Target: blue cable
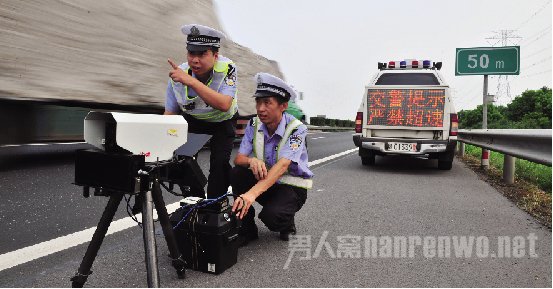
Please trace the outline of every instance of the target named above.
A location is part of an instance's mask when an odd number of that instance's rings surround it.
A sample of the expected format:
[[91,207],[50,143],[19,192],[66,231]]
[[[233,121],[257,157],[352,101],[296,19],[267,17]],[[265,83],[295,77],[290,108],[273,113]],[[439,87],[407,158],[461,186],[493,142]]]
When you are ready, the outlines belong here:
[[[207,201],[209,202],[205,203],[196,204],[188,210],[188,211],[184,216],[177,224],[177,225],[173,227],[173,230],[180,226],[181,223],[185,221],[185,220],[192,211],[198,208],[204,207],[208,205],[212,204],[224,198],[225,197],[232,196],[232,194],[228,192],[227,193],[215,199],[206,199],[203,201]],[[183,206],[180,208],[184,208],[187,206]]]

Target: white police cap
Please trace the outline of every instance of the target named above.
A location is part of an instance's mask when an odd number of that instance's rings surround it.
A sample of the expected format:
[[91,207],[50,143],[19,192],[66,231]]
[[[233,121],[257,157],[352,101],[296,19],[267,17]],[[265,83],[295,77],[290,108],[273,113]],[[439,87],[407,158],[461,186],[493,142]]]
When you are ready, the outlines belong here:
[[226,38],[225,34],[217,30],[207,26],[196,24],[189,24],[181,27],[181,32],[187,36],[187,51],[204,51],[212,47],[220,48],[220,41]]
[[257,87],[253,97],[257,98],[273,96],[284,98],[286,101],[295,100],[296,96],[296,92],[293,88],[281,79],[273,75],[266,73],[261,72],[254,75],[257,82]]

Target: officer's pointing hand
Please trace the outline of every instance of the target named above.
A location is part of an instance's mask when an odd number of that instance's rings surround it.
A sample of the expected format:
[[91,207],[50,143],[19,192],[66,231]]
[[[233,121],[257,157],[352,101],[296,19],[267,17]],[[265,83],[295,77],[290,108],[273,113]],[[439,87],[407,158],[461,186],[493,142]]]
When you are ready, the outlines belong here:
[[173,69],[179,69],[177,65],[170,59],[168,59],[168,63],[172,66]]
[[171,59],[168,59],[168,63],[171,65],[172,69],[169,74],[169,77],[175,82],[179,82],[185,85],[189,85],[190,83],[190,79],[194,79],[193,78],[176,65]]

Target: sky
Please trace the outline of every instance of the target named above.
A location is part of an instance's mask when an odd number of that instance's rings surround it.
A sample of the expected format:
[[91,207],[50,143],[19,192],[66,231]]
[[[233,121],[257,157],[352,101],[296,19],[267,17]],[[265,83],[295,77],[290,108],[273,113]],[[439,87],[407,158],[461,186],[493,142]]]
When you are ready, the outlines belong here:
[[[364,91],[364,87],[378,70],[376,63],[408,59],[426,59],[443,62],[442,74],[451,88],[456,110],[471,109],[482,103],[483,85],[483,76],[455,76],[455,48],[502,46],[502,41],[488,38],[501,38],[501,30],[510,30],[507,46],[520,45],[521,56],[520,75],[507,77],[489,76],[488,93],[496,95],[497,104],[506,104],[527,89],[538,89],[544,86],[551,87],[552,79],[552,9],[551,0],[477,0],[454,1],[434,0],[391,0],[385,1],[339,0],[324,1],[308,0],[214,0],[216,10],[224,30],[232,40],[251,49],[255,52],[278,62],[287,82],[303,93],[305,99],[297,101],[308,116],[326,115],[327,118],[354,119]],[[510,90],[510,97],[506,94],[507,83]]]

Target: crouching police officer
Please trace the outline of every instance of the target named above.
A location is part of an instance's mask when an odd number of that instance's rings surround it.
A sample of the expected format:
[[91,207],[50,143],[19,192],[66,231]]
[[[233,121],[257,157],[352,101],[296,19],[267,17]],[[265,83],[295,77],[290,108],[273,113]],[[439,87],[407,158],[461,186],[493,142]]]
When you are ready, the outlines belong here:
[[[232,118],[237,113],[236,84],[237,73],[235,64],[229,59],[219,55],[220,41],[226,37],[223,33],[212,28],[196,24],[191,24],[181,27],[181,32],[187,36],[187,62],[178,66],[169,59],[168,61],[172,68],[166,92],[165,114],[183,114],[188,123],[189,132],[193,133],[213,135],[210,142],[210,165],[207,190],[207,198],[214,198],[226,193],[230,182],[230,173],[231,167],[229,163],[235,134],[235,130]],[[203,188],[194,187],[192,183],[191,194],[201,197],[205,197]]]
[[280,232],[280,239],[287,241],[290,234],[296,234],[294,219],[295,213],[300,210],[307,198],[307,189],[311,189],[313,173],[308,169],[308,156],[305,142],[307,127],[285,111],[288,107],[288,100],[295,98],[295,91],[281,79],[266,73],[258,73],[256,77],[257,81],[257,89],[254,95],[256,102],[257,116],[252,119],[247,127],[237,155],[234,161],[235,165],[231,173],[231,182],[234,193],[241,196],[235,199],[232,210],[243,220],[240,233],[246,242],[259,238],[254,219],[256,213],[252,204],[256,201],[264,207],[258,216],[270,231]]

